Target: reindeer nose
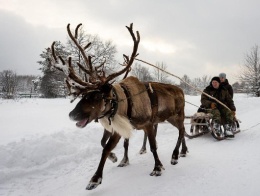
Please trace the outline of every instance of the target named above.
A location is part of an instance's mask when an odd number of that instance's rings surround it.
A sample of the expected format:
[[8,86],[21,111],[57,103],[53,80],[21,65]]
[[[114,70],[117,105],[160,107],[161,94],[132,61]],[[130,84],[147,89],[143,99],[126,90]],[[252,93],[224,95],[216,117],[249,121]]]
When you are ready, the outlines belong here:
[[72,120],[76,119],[75,118],[74,112],[72,110],[69,114],[69,118]]

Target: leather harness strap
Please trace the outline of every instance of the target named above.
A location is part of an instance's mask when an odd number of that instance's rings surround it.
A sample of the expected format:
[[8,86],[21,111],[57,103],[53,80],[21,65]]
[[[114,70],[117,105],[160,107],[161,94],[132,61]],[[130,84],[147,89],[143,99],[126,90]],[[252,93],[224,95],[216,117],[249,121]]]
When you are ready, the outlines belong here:
[[149,98],[150,98],[152,113],[150,121],[153,122],[154,122],[156,116],[158,112],[158,99],[156,91],[153,90],[151,84],[152,83],[144,83],[145,86],[147,90]]
[[[144,83],[145,86],[148,93],[148,94],[150,101],[151,105],[152,113],[150,121],[153,122],[154,122],[156,116],[158,112],[158,98],[156,92],[152,90],[151,84],[149,83]],[[127,115],[131,123],[132,117],[132,107],[133,103],[131,97],[131,95],[126,85],[124,84],[120,84],[125,94],[127,102]]]
[[126,97],[128,107],[127,108],[127,115],[130,122],[131,122],[132,118],[132,106],[133,104],[129,90],[128,91],[127,86],[121,83],[120,85],[124,92]]
[[116,91],[112,86],[112,99],[107,99],[105,98],[106,96],[102,98],[105,100],[106,104],[109,102],[111,105],[110,111],[109,109],[106,113],[95,119],[95,122],[98,122],[98,119],[100,119],[106,116],[108,116],[109,125],[111,125],[111,118],[112,120],[115,115],[117,111],[118,107],[118,96]]

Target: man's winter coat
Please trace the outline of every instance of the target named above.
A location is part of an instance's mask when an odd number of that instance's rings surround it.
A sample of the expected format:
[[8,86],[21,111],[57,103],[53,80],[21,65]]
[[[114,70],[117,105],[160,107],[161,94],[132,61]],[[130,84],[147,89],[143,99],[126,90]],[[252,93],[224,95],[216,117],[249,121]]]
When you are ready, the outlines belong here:
[[231,85],[229,83],[227,79],[225,79],[225,82],[222,82],[221,85],[227,89],[232,99],[233,99],[233,89]]
[[[204,92],[210,95],[215,98],[229,107],[231,111],[236,111],[236,107],[235,106],[232,98],[229,93],[227,89],[220,84],[219,88],[217,89],[213,88],[213,87],[211,84],[205,88],[203,92]],[[214,100],[203,94],[202,93],[201,98],[202,108],[208,108],[208,110],[211,106],[211,103],[216,103],[218,109],[221,109],[225,107],[223,106]]]

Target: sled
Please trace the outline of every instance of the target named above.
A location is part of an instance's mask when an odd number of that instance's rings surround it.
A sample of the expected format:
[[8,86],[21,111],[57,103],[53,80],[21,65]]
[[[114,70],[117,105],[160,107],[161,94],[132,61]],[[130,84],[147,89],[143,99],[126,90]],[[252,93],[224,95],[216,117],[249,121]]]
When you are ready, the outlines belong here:
[[[220,129],[221,131],[219,134],[213,127],[212,118],[212,114],[208,113],[198,112],[191,116],[185,117],[186,119],[190,119],[190,129],[189,131],[185,131],[185,136],[190,139],[192,139],[201,136],[205,134],[211,133],[211,134],[215,139],[219,140],[223,140],[227,138],[224,133],[224,131],[223,122]],[[231,129],[234,135],[240,132],[240,121],[234,117],[234,121]]]

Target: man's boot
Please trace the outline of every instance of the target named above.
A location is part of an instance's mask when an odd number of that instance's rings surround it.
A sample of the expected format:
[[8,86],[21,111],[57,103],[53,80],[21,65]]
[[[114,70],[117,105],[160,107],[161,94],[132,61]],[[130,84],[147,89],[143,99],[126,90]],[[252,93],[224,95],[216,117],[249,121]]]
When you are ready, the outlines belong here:
[[221,127],[219,123],[215,121],[213,123],[213,128],[215,131],[217,135],[217,136],[221,136]]
[[225,132],[225,136],[229,138],[234,138],[234,135],[231,129],[232,129],[232,128],[231,124],[225,124],[224,126]]

